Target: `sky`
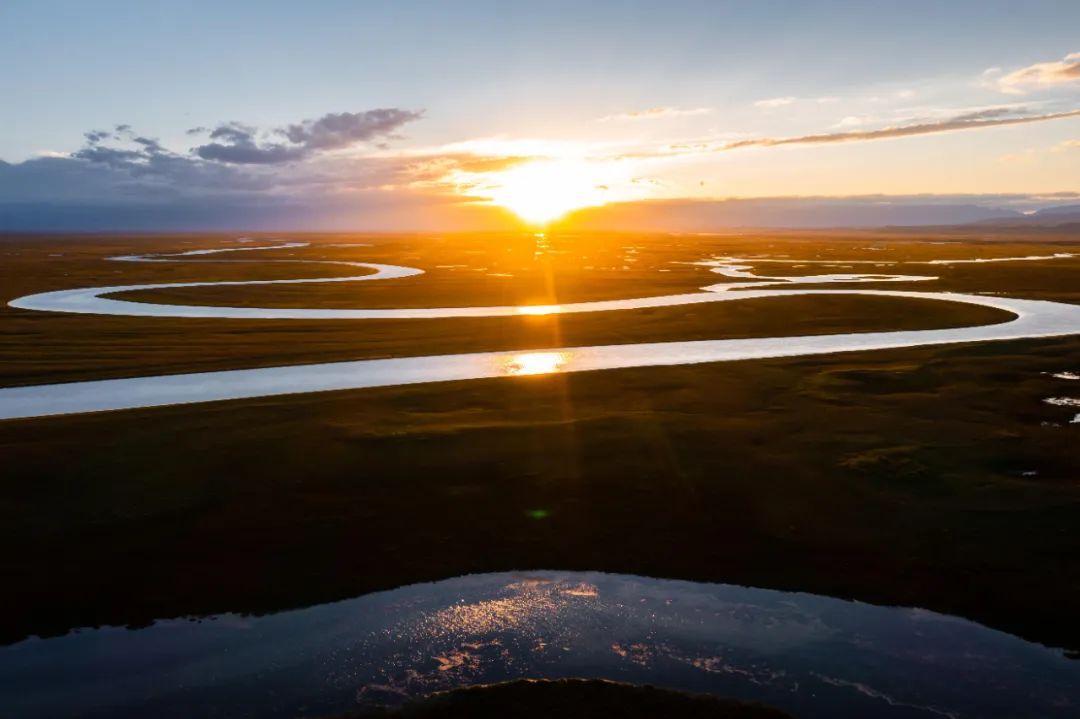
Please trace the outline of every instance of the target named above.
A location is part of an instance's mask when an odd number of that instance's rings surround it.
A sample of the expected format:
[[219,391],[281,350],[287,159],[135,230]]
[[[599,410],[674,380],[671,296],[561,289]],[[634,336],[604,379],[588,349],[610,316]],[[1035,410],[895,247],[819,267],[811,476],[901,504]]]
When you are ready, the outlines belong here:
[[5,0],[0,15],[0,229],[494,229],[524,220],[541,223],[578,208],[643,202],[661,214],[666,202],[768,198],[780,203],[849,202],[1031,209],[1080,201],[1080,2],[1052,2],[557,2],[184,2]]

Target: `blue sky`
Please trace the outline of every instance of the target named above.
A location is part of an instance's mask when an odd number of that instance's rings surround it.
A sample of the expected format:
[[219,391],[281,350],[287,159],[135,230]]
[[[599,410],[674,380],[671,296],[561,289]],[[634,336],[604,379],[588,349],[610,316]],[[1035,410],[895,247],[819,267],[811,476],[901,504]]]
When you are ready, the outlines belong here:
[[[10,170],[44,155],[64,157],[84,147],[84,132],[126,125],[184,159],[202,142],[186,131],[236,121],[258,132],[252,142],[274,144],[273,130],[327,115],[391,108],[423,114],[388,133],[318,152],[277,170],[282,185],[318,171],[350,176],[348,166],[392,165],[393,158],[469,154],[557,159],[571,174],[593,176],[616,200],[688,197],[879,193],[1040,193],[1080,191],[1080,151],[1069,144],[1080,137],[1080,119],[1072,117],[906,138],[841,143],[828,147],[755,148],[716,155],[717,144],[756,138],[785,138],[903,126],[991,111],[1002,117],[1058,115],[1080,108],[1080,92],[1068,69],[1080,47],[1080,2],[591,2],[391,2],[34,2],[10,0],[0,7],[1,158]],[[500,175],[458,171],[440,177],[386,178],[370,186],[402,191],[389,205],[418,194],[490,197],[499,189]],[[693,142],[711,147],[700,156],[644,160],[631,168],[626,156]],[[39,195],[7,197],[0,179],[0,201],[32,202]],[[1054,63],[1058,65],[1010,81],[1013,73]]]

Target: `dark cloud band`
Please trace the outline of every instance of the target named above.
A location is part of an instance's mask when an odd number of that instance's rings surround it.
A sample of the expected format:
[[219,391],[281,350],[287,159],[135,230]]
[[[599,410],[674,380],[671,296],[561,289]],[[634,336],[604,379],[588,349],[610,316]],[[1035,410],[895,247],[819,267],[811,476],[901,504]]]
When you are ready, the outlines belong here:
[[357,113],[330,113],[314,120],[308,120],[279,129],[275,133],[285,138],[287,142],[258,142],[256,128],[233,122],[220,125],[209,133],[211,142],[194,148],[193,153],[205,160],[234,164],[269,165],[293,162],[304,159],[318,152],[344,148],[359,143],[390,137],[405,124],[421,117],[421,112],[391,108],[381,108]]

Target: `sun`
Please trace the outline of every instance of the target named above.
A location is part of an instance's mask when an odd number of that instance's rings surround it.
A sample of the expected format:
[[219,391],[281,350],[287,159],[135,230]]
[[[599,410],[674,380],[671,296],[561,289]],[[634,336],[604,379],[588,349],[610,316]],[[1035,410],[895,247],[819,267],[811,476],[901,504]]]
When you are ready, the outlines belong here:
[[606,187],[598,182],[593,170],[585,162],[568,160],[535,161],[503,172],[492,178],[490,197],[493,202],[510,210],[527,222],[537,225],[545,225],[576,209],[606,203]]

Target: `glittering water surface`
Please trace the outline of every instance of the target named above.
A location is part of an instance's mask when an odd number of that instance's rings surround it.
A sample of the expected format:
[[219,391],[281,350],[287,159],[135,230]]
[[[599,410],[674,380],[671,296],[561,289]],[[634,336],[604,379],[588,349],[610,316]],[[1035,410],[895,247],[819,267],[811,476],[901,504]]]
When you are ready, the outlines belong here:
[[879,607],[806,594],[598,573],[547,571],[466,576],[258,618],[224,615],[201,621],[163,621],[137,631],[109,627],[46,640],[32,639],[0,650],[0,705],[10,717],[128,716],[136,717],[245,716],[272,717],[317,716],[403,700],[442,689],[528,677],[578,677],[605,678],[762,701],[804,717],[1076,717],[1080,711],[1080,664],[1055,651],[964,620],[916,609]]

